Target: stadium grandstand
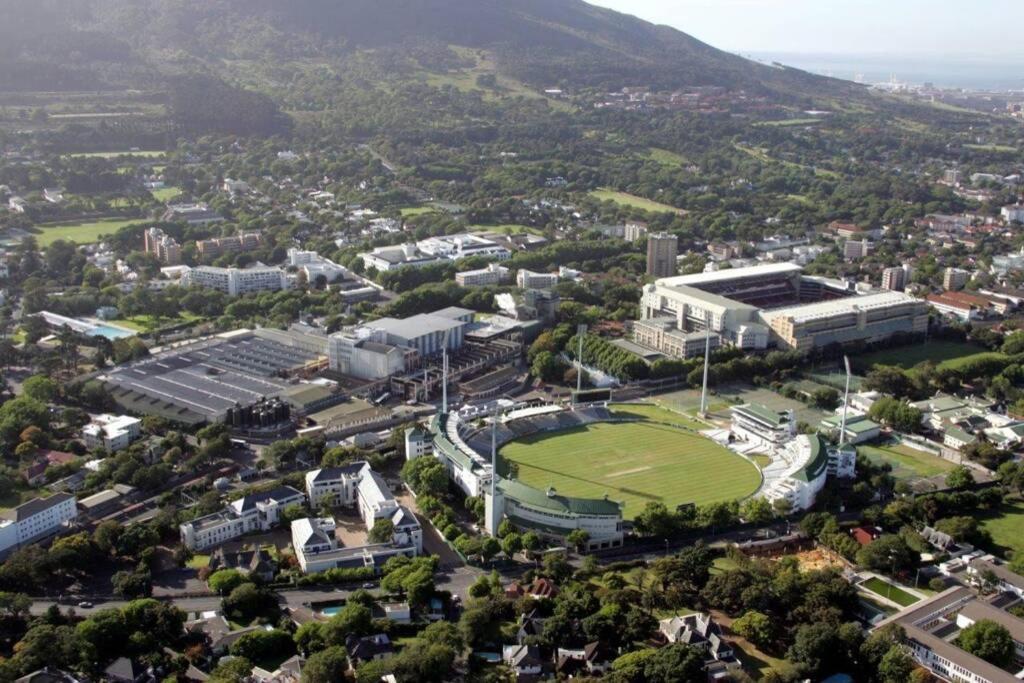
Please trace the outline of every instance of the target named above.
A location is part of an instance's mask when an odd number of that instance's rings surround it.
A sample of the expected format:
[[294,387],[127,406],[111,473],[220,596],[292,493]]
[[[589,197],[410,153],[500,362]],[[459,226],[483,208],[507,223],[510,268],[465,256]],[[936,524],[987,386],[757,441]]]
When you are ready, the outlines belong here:
[[716,271],[661,279],[644,287],[641,301],[642,321],[658,321],[660,334],[651,334],[650,325],[640,325],[634,340],[640,345],[661,344],[655,350],[679,356],[678,336],[665,329],[665,320],[675,320],[675,329],[682,333],[704,332],[709,326],[716,342],[746,349],[782,348],[807,350],[833,343],[868,342],[884,340],[896,333],[925,332],[928,320],[928,303],[899,292],[858,291],[845,282],[803,275],[801,267],[790,262]]
[[533,531],[556,542],[564,542],[566,536],[575,529],[583,529],[589,533],[588,550],[620,546],[623,538],[622,509],[621,503],[606,498],[588,499],[561,495],[553,490],[543,491],[507,477],[497,477],[493,499],[489,491],[494,473],[492,467],[492,437],[497,450],[512,441],[540,433],[567,430],[616,419],[605,405],[578,406],[572,409],[554,405],[515,405],[489,413],[470,406],[458,412],[438,413],[430,424],[434,454],[445,466],[452,481],[469,496],[485,496],[488,502],[487,529],[493,535],[502,519],[509,518],[518,527]]

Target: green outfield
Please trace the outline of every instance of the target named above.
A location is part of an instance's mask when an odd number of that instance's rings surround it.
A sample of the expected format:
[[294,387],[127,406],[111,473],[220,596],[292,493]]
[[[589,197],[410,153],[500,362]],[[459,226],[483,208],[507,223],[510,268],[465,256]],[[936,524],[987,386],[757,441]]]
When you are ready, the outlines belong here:
[[80,245],[94,243],[100,240],[101,236],[112,235],[125,226],[144,222],[145,218],[137,218],[129,220],[115,219],[102,219],[95,221],[66,223],[51,225],[39,225],[36,240],[39,247],[45,247],[58,240],[67,240]]
[[542,490],[553,486],[559,493],[573,497],[598,498],[605,496],[625,502],[624,517],[633,519],[649,501],[662,503],[671,509],[683,503],[704,504],[743,498],[755,492],[760,485],[760,474],[755,466],[727,449],[691,431],[651,421],[624,423],[601,423],[555,433],[549,432],[511,442],[502,449],[501,456],[518,467],[518,480]]
[[601,201],[612,201],[619,205],[643,210],[655,213],[674,213],[681,214],[685,213],[682,209],[641,197],[623,192],[604,188],[590,192],[590,196]]

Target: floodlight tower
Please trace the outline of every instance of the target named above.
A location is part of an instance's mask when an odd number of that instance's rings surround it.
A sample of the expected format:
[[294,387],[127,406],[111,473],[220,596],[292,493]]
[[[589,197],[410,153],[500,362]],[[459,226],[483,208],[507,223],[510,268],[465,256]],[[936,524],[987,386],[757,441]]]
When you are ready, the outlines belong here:
[[843,411],[841,421],[839,444],[840,448],[845,445],[846,439],[846,433],[845,431],[847,419],[849,399],[849,395],[851,380],[851,369],[848,357],[844,355],[844,362],[846,373],[845,389],[843,403]]
[[707,415],[707,397],[709,370],[710,350],[711,318],[711,313],[707,311],[705,319],[705,354],[703,374],[702,389],[699,415],[702,419],[706,419]]
[[582,361],[583,345],[583,338],[588,327],[584,324],[579,324],[577,327],[578,347],[577,364],[577,383],[576,394],[573,398],[573,405],[575,405],[576,398],[582,389],[582,383],[583,365]]
[[442,415],[447,415],[448,411],[448,398],[447,394],[448,384],[448,351],[449,331],[446,331],[444,336],[442,354]]

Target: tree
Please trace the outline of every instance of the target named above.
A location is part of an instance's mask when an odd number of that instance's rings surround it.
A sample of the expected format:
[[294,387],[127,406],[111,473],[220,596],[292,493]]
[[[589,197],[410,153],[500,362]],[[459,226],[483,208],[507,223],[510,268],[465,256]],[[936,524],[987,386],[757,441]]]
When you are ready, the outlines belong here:
[[37,401],[44,403],[49,403],[56,399],[59,394],[59,385],[53,380],[48,377],[41,375],[35,375],[26,379],[22,385],[22,393],[26,396]]
[[208,577],[207,582],[210,589],[221,595],[226,595],[232,592],[236,588],[244,583],[248,582],[248,578],[236,569],[223,569],[215,572]]
[[241,657],[235,657],[231,658],[223,658],[216,668],[212,671],[208,680],[211,683],[239,683],[248,679],[251,674],[254,664],[250,661]]
[[252,661],[259,661],[272,660],[287,657],[294,653],[295,646],[291,635],[287,632],[279,629],[267,630],[260,629],[243,634],[230,646],[230,654],[239,657],[243,657]]
[[487,537],[482,541],[480,549],[480,554],[484,561],[488,561],[500,552],[502,548],[501,544],[495,537]]
[[655,502],[648,502],[634,521],[634,529],[639,535],[660,538],[667,538],[675,535],[679,530],[679,522],[677,516],[668,510],[664,504]]
[[745,613],[733,622],[731,629],[761,649],[767,649],[774,640],[775,629],[771,618],[760,612],[752,610]]
[[341,646],[332,646],[314,654],[308,658],[302,670],[302,683],[333,683],[343,679],[348,666],[346,649]]
[[113,589],[115,593],[125,598],[136,598],[149,595],[151,590],[151,574],[147,571],[119,571],[114,574],[112,580]]
[[911,674],[917,667],[913,658],[903,645],[893,645],[882,658],[878,667],[878,672],[883,683],[902,683],[910,680]]
[[882,536],[860,549],[857,553],[856,560],[863,568],[885,573],[902,571],[911,569],[916,565],[918,556],[907,544],[903,537],[893,534],[888,534]]
[[280,516],[282,525],[287,527],[293,521],[307,517],[308,514],[303,504],[299,503],[292,503],[281,510]]
[[837,627],[832,624],[819,622],[801,625],[797,630],[793,643],[787,651],[787,658],[800,665],[805,674],[815,678],[827,673],[839,670],[842,665],[842,648]]
[[677,643],[659,649],[644,662],[643,673],[643,680],[649,683],[680,683],[684,682],[695,683],[705,680],[704,667],[704,657],[700,651],[687,645]]
[[370,633],[372,626],[372,612],[368,606],[350,602],[323,626],[324,643],[329,646],[337,646],[344,645],[347,637],[351,635],[361,637]]
[[764,524],[771,521],[775,516],[774,510],[771,503],[766,498],[748,498],[741,506],[740,511],[740,515],[745,521],[755,524]]
[[961,465],[949,471],[946,477],[946,485],[955,490],[963,490],[972,487],[975,483],[974,477],[970,469],[965,466]]
[[523,548],[523,543],[522,536],[515,532],[509,532],[502,539],[502,549],[505,554],[511,557]]
[[389,519],[380,519],[375,521],[373,526],[368,535],[368,540],[372,543],[385,543],[390,541],[394,535],[395,529],[393,522]]
[[981,619],[964,629],[956,639],[956,644],[964,650],[994,665],[1008,670],[1015,660],[1015,646],[1013,638],[1006,627],[994,621],[986,619]]
[[235,587],[222,602],[222,607],[225,613],[234,619],[244,621],[250,620],[261,614],[278,611],[277,601],[273,593],[247,582]]
[[541,547],[541,541],[539,535],[532,531],[528,531],[522,535],[522,543],[523,549],[533,553]]
[[590,539],[590,534],[586,530],[580,529],[573,529],[566,537],[566,541],[579,552],[583,550]]

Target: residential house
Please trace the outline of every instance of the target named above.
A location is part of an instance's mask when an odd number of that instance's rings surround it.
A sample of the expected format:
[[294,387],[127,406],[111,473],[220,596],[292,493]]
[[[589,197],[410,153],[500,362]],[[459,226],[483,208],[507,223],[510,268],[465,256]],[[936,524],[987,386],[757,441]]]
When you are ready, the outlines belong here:
[[522,645],[507,645],[503,647],[502,658],[503,663],[511,669],[518,677],[539,676],[543,670],[543,661],[540,655],[540,650],[536,646]]
[[347,636],[345,645],[350,668],[355,670],[364,663],[382,659],[393,654],[394,650],[389,637],[384,633],[360,637],[352,635]]
[[268,551],[262,548],[255,550],[227,551],[221,546],[211,554],[208,566],[211,572],[223,569],[234,569],[244,575],[253,577],[265,582],[272,581],[277,569],[276,563]]

